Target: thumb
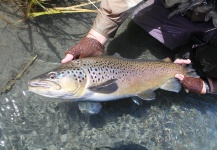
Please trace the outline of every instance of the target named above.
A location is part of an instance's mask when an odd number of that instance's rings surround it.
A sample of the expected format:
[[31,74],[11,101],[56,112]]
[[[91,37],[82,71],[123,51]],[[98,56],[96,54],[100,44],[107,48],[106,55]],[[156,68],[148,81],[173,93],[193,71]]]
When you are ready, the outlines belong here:
[[175,77],[181,81],[183,80],[185,76],[181,74],[176,74]]
[[61,63],[66,63],[72,60],[73,60],[74,56],[73,58],[73,55],[69,54],[67,54],[64,59],[61,60]]

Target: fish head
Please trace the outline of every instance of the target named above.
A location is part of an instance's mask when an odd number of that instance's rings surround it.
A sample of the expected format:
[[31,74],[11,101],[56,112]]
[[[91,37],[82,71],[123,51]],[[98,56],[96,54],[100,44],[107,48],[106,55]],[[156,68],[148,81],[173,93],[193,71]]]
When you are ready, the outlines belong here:
[[55,98],[70,99],[74,99],[78,93],[81,93],[83,88],[87,82],[86,75],[83,69],[82,69],[78,67],[74,67],[66,68],[62,67],[43,74],[35,77],[30,80],[28,84],[28,88],[31,92],[47,97]]

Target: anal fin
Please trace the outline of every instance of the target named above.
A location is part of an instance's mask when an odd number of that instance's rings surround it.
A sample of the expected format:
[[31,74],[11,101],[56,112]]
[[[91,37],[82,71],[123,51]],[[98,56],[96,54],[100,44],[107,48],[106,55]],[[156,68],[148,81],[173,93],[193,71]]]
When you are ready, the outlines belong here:
[[146,100],[151,100],[155,99],[156,95],[154,92],[154,90],[147,90],[143,92],[136,95],[141,99]]
[[134,96],[132,98],[133,102],[137,104],[138,105],[142,105],[143,104],[143,100],[138,97]]

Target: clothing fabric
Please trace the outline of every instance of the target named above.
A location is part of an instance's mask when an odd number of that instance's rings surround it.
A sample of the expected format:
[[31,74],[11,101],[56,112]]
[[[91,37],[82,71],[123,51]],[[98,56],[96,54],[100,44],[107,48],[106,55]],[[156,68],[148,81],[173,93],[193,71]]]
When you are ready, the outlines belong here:
[[99,12],[97,15],[92,27],[92,29],[105,36],[106,37],[114,37],[115,34],[118,28],[129,15],[130,14],[131,14],[135,7],[137,5],[144,0],[102,0],[100,5]]
[[202,75],[208,76],[217,79],[217,58],[216,60],[217,52],[217,47],[209,44],[205,44],[205,45],[200,46],[194,50],[194,52],[191,59],[192,59],[194,64],[197,69],[198,70],[200,71]]
[[[194,23],[184,17],[180,15],[175,15],[172,17],[168,18],[169,14],[171,14],[172,10],[165,8],[164,1],[162,0],[148,0],[144,2],[141,0],[102,0],[99,11],[92,27],[92,29],[105,36],[106,37],[114,37],[115,34],[118,28],[121,24],[128,16],[130,13],[134,12],[132,18],[134,22],[160,42],[170,49],[173,50],[188,43],[190,39],[190,35],[195,32],[199,33],[203,33],[211,31],[215,29],[214,25],[211,21],[207,22],[198,23]],[[199,60],[201,68],[205,73],[214,78],[213,79],[209,78],[209,85],[216,85],[210,90],[213,92],[217,92],[217,81],[216,76],[212,76],[212,72],[216,75],[216,69],[210,69],[210,65],[211,63],[212,68],[217,68],[213,62],[216,55],[213,55],[210,60],[210,55],[202,55],[206,53],[206,48],[201,47],[198,52],[196,56]],[[216,51],[210,50],[211,54],[216,54]],[[203,61],[204,57],[208,61]],[[140,3],[141,1],[141,5],[137,5]]]
[[171,10],[164,7],[164,4],[162,0],[148,0],[148,1],[139,6],[134,12],[133,19],[134,22],[159,41],[172,50],[173,50],[181,46],[186,45],[189,41],[190,35],[195,32],[205,32],[214,28],[213,24],[211,22],[193,23],[184,17],[180,15],[176,15],[170,18],[168,18],[168,16],[171,12]]
[[[147,32],[159,41],[172,50],[178,47],[186,44],[189,40],[190,34],[194,32],[204,32],[208,30],[212,30],[214,27],[211,22],[195,23],[190,22],[189,20],[184,17],[179,15],[175,15],[174,17],[168,18],[168,16],[172,11],[164,7],[164,3],[163,0],[147,0],[145,3],[140,0],[102,0],[100,7],[100,12],[98,13],[93,25],[92,28],[106,37],[114,37],[115,34],[118,28],[121,24],[129,15],[134,10],[133,17],[133,21],[137,24]],[[138,6],[138,5],[141,1],[142,4]]]

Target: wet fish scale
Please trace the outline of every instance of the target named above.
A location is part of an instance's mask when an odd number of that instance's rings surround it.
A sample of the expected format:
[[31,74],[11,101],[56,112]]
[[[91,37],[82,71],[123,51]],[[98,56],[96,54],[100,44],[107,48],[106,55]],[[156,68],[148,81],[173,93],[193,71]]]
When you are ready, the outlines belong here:
[[77,82],[80,82],[85,81],[85,80],[87,76],[86,74],[82,69],[78,68],[70,68],[66,67],[61,69],[60,68],[58,78],[62,77],[66,75],[68,75],[74,80]]
[[96,102],[103,101],[108,101],[128,97],[132,97],[134,102],[139,103],[138,98],[145,100],[151,100],[155,98],[155,94],[154,91],[159,88],[170,91],[178,92],[181,89],[180,82],[174,77],[176,73],[189,76],[187,68],[177,64],[160,61],[140,60],[135,60],[112,57],[89,57],[91,58],[86,58],[75,60],[49,72],[34,78],[29,83],[29,90],[43,96],[56,98],[69,99],[75,101],[83,101],[79,105],[79,109],[83,112],[98,113],[102,106]]
[[[141,87],[147,86],[148,89],[150,84],[146,82],[147,80],[152,81],[152,86],[153,84],[157,86],[160,86],[154,82],[156,80],[156,76],[152,76],[152,74],[156,74],[156,72],[159,76],[162,71],[164,75],[166,70],[167,74],[168,75],[171,71],[173,74],[173,78],[175,73],[176,72],[182,70],[182,68],[172,63],[159,62],[149,61],[151,62],[137,61],[132,61],[127,60],[127,61],[116,59],[111,60],[113,61],[102,58],[97,58],[93,60],[88,60],[88,58],[87,57],[87,62],[85,66],[90,66],[88,67],[87,68],[89,75],[90,73],[92,83],[93,85],[102,83],[110,79],[120,79],[116,82],[125,83],[123,82],[127,80],[127,84],[122,85],[123,88],[123,86],[128,87],[136,84],[137,87],[133,89],[133,88],[127,91],[132,93],[135,92],[140,92],[142,88]],[[144,75],[146,75],[144,81],[142,81],[138,82],[138,78],[144,78]],[[153,62],[155,63],[153,66]],[[170,68],[172,69],[168,69],[168,67]],[[162,82],[159,83],[162,84]]]
[[128,76],[126,75],[133,72],[127,71],[126,70],[123,65],[124,64],[118,63],[116,64],[107,62],[106,64],[106,61],[97,61],[94,66],[90,66],[87,70],[91,77],[93,83],[102,83],[106,81],[104,80],[113,79],[120,79],[123,83],[123,80],[121,80],[124,76]]
[[[59,78],[56,82],[60,82],[62,88],[64,91],[64,88],[68,89],[66,96],[63,96],[63,98],[80,99],[87,99],[95,101],[102,101],[116,99],[126,97],[135,96],[139,96],[145,99],[153,99],[154,96],[149,94],[155,90],[162,87],[167,90],[176,91],[180,89],[172,86],[164,86],[170,79],[174,79],[174,74],[180,73],[186,75],[187,69],[182,66],[173,63],[169,63],[161,61],[139,60],[134,60],[121,58],[111,57],[93,57],[89,58],[86,58],[75,60],[70,63],[63,65],[59,68],[52,72],[62,72],[62,79]],[[64,74],[69,74],[69,77],[63,78]],[[149,93],[141,94],[148,91]],[[171,85],[174,83],[170,83]],[[175,88],[174,90],[171,88]]]

